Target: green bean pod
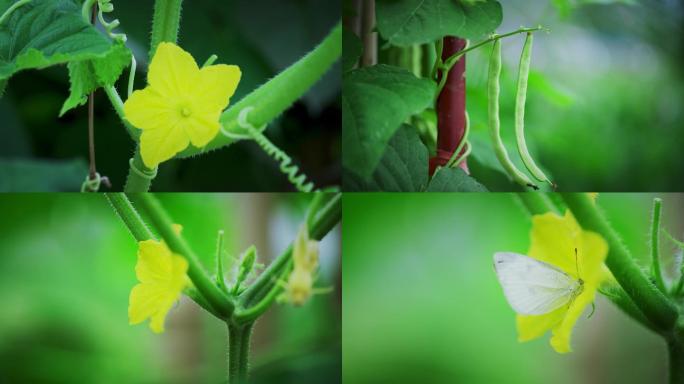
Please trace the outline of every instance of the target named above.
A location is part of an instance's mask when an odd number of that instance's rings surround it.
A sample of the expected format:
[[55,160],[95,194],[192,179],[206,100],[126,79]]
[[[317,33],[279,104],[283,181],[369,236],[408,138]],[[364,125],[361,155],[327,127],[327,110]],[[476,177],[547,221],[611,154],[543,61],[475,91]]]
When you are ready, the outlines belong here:
[[539,189],[523,172],[519,170],[511,160],[507,152],[500,135],[499,101],[500,89],[500,77],[502,64],[501,55],[501,43],[498,39],[494,41],[492,53],[490,57],[488,83],[488,119],[491,138],[497,158],[505,170],[513,180],[515,182],[523,186]]
[[520,61],[516,95],[515,116],[515,128],[517,145],[518,151],[525,166],[535,179],[552,184],[551,182],[541,169],[536,165],[529,152],[526,143],[524,133],[524,119],[527,89],[533,42],[533,34],[528,32],[521,55]]

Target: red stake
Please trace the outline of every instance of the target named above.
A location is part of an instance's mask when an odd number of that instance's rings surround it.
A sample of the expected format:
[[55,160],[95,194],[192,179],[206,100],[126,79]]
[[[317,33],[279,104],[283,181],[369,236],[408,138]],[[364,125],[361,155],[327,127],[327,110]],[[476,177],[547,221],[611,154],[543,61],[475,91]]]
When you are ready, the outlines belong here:
[[[465,131],[466,84],[465,79],[466,60],[465,55],[458,60],[449,73],[445,86],[438,97],[437,104],[438,131],[436,156],[429,160],[429,168],[431,176],[434,172],[437,166],[442,166],[446,164],[462,139]],[[448,36],[443,38],[442,60],[445,60],[466,47],[466,40],[456,37]],[[460,163],[462,169],[468,173],[467,160]],[[444,76],[440,71],[439,76]],[[462,153],[467,148],[463,147]]]

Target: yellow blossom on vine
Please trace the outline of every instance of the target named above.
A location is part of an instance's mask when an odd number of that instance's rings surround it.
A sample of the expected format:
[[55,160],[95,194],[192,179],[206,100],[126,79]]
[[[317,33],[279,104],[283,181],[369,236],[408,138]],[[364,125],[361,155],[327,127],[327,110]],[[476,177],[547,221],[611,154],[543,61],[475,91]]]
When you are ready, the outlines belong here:
[[564,305],[548,313],[537,315],[517,315],[518,340],[523,342],[538,338],[550,330],[552,334],[550,344],[557,353],[566,353],[571,351],[570,340],[573,327],[588,305],[593,303],[599,285],[611,275],[604,263],[608,250],[608,244],[599,234],[582,230],[569,210],[562,217],[554,213],[536,215],[532,217],[531,244],[527,256],[557,267],[573,278],[583,280],[584,286],[580,293],[568,305]]
[[295,305],[302,305],[309,299],[311,295],[320,291],[313,288],[315,277],[319,262],[319,242],[314,240],[310,240],[308,234],[308,230],[304,224],[300,229],[294,244],[292,256],[293,262],[293,268],[284,287],[286,291],[281,295],[280,300],[289,302]]
[[[139,241],[138,260],[135,268],[137,277],[140,282],[130,292],[128,313],[130,325],[138,324],[149,318],[151,330],[156,333],[164,332],[164,321],[167,314],[173,305],[179,298],[183,289],[190,284],[187,274],[188,262],[181,256],[173,253],[163,241],[151,240]],[[173,229],[179,232],[179,225]]]
[[135,127],[142,130],[140,141],[140,150],[144,164],[150,168],[155,168],[158,164],[171,158],[191,144],[196,147],[203,147],[215,137],[220,128],[219,118],[222,111],[228,104],[238,85],[241,75],[239,66],[220,64],[199,68],[192,56],[175,44],[162,42],[158,47],[149,67],[148,78],[149,85],[142,90],[135,91],[124,104],[125,117]]

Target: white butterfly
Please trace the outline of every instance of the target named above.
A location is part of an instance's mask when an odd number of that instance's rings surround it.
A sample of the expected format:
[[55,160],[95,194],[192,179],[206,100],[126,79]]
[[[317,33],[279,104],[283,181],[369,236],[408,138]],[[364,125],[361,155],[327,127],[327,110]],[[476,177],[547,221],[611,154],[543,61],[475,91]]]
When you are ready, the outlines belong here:
[[581,294],[584,288],[584,282],[581,278],[576,279],[555,266],[520,254],[505,252],[494,253],[494,267],[508,302],[517,313],[525,315],[539,315],[548,313],[570,303]]

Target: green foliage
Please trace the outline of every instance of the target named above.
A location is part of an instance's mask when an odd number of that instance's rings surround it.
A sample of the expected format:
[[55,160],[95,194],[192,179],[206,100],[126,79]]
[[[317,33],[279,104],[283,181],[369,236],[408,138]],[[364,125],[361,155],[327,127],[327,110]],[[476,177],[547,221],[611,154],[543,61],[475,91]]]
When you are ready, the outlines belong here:
[[469,176],[460,168],[440,168],[434,175],[426,191],[429,192],[487,192],[487,189],[481,184]]
[[390,192],[451,191],[487,191],[484,187],[459,169],[444,168],[435,173],[434,177],[430,180],[428,172],[428,150],[421,141],[414,127],[404,124],[394,135],[388,144],[385,152],[380,162],[370,178],[366,181],[350,172],[345,172],[344,183],[345,191],[381,191]]
[[97,59],[69,62],[68,67],[71,86],[69,98],[65,101],[60,111],[60,117],[69,110],[86,103],[88,94],[100,87],[114,85],[124,69],[130,64],[131,58],[131,51],[121,42],[116,42],[106,56]]
[[376,66],[358,69],[345,74],[343,85],[342,108],[343,117],[342,122],[342,144],[344,153],[343,166],[365,179],[369,178],[384,153],[386,144],[403,122],[412,115],[421,112],[432,103],[435,87],[434,83],[426,79],[419,79],[407,70],[385,65]]
[[344,72],[351,70],[357,62],[362,53],[363,47],[361,41],[357,35],[343,27],[343,48],[342,67]]
[[344,176],[344,190],[349,191],[396,191],[411,192],[423,190],[428,183],[428,152],[426,148],[421,142],[415,129],[408,125],[403,125],[392,137],[380,162],[369,180],[364,180],[348,171]]
[[[0,27],[0,80],[7,79],[17,72],[25,69],[36,68],[42,68],[52,65],[74,61],[102,58],[110,54],[114,46],[110,41],[82,18],[80,4],[73,0],[35,0],[12,12]],[[4,11],[11,5],[12,1],[6,0],[0,0],[0,10]]]
[[397,46],[407,46],[413,44],[428,43],[447,35],[453,35],[468,38],[476,38],[493,31],[502,21],[502,9],[498,1],[489,0],[473,2],[459,2],[451,0],[377,0],[377,27],[381,35],[391,44]]

